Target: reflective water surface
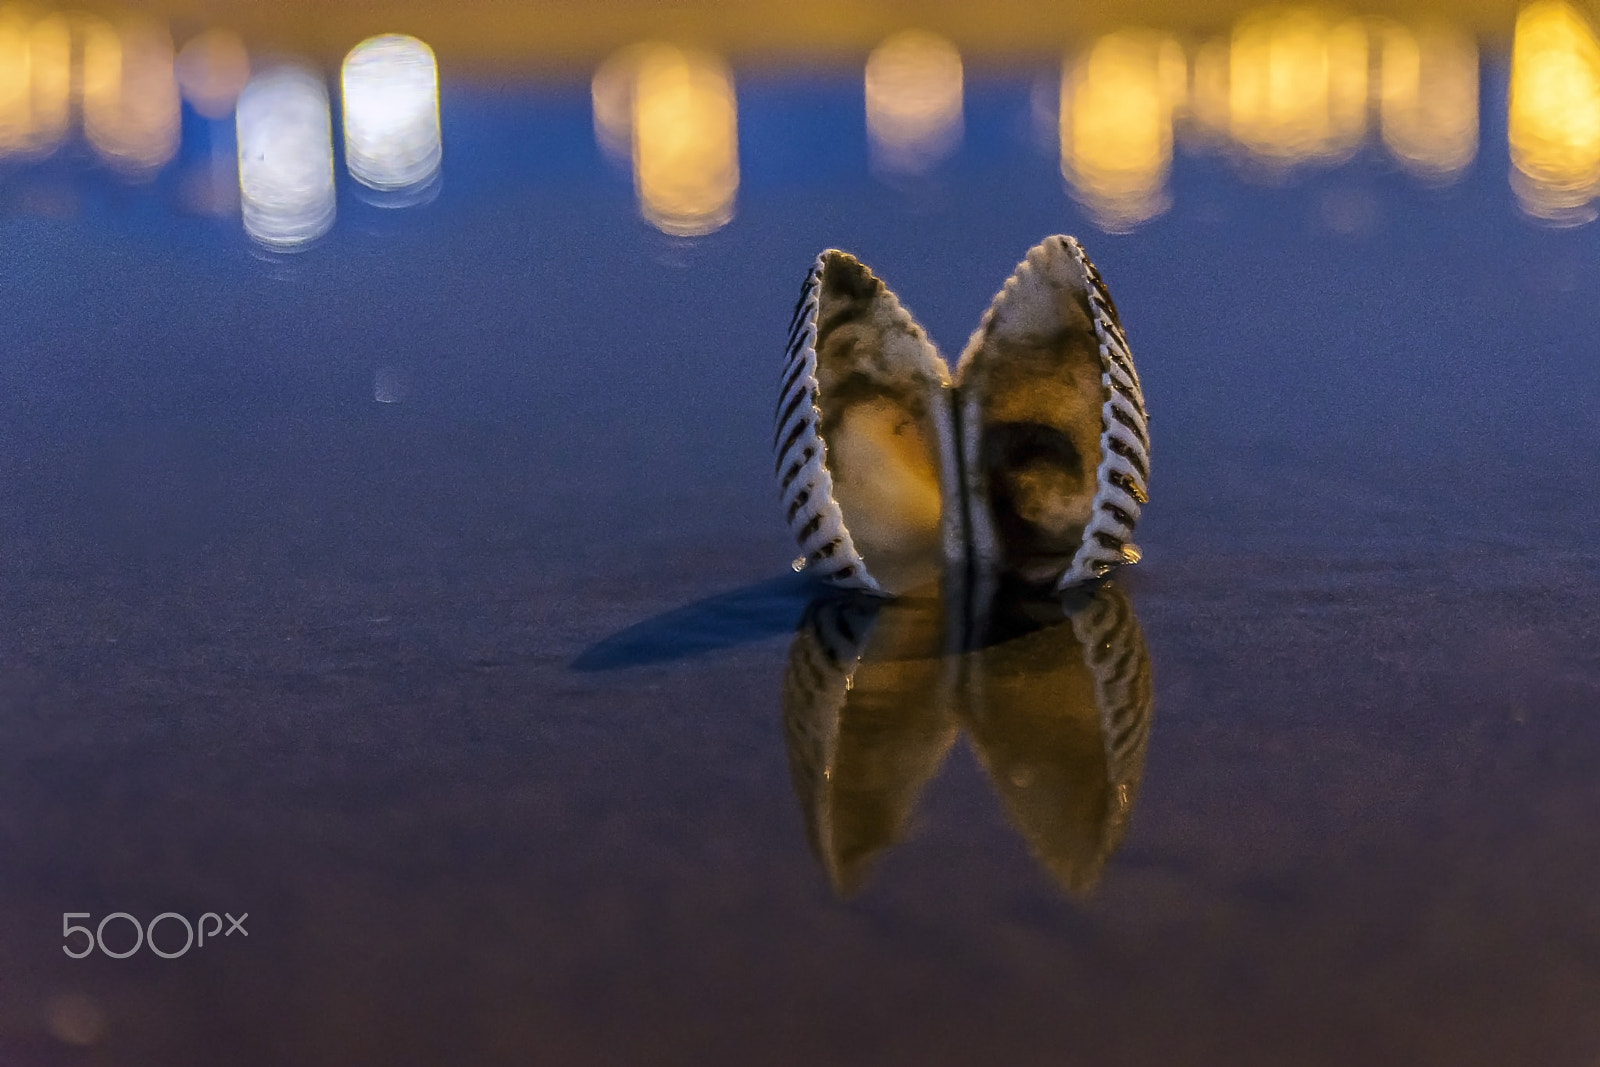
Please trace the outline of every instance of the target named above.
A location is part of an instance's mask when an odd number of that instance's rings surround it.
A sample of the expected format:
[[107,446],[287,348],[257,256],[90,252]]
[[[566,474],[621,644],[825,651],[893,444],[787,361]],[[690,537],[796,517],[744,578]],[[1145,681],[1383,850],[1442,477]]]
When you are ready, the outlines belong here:
[[[973,59],[960,42],[908,26],[844,67],[770,68],[685,41],[627,41],[581,76],[525,80],[455,75],[426,41],[394,34],[349,42],[344,65],[257,47],[227,28],[6,7],[0,19],[0,1063],[1452,1063],[1600,1063],[1600,640],[1600,251],[1592,218],[1600,156],[1600,48],[1587,10],[1539,0],[1486,40],[1459,25],[1294,8],[1250,11],[1203,35],[1132,25],[1075,42],[1049,61]],[[771,419],[794,292],[821,248],[846,248],[892,285],[946,353],[959,346],[1024,251],[1054,232],[1079,235],[1114,295],[1149,401],[1153,467],[1137,566],[1066,602],[969,595],[842,601],[798,576],[772,476]],[[177,951],[204,914],[246,916],[243,931]]]
[[963,726],[970,731],[975,752],[1016,828],[1060,885],[1076,892],[1091,888],[1120,839],[1137,791],[1150,727],[1151,690],[1149,661],[1131,604],[1115,586],[1105,585],[1055,601],[1008,597],[946,603],[943,597],[882,598],[837,594],[812,601],[790,650],[782,699],[790,768],[813,850],[836,890],[856,892],[876,854],[903,836],[918,795],[945,759]]

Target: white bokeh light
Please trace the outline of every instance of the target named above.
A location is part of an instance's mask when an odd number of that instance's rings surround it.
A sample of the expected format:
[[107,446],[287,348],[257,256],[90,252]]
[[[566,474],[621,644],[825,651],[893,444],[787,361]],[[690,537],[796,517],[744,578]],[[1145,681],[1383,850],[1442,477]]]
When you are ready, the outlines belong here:
[[419,39],[402,35],[383,35],[361,42],[346,56],[342,68],[343,106],[346,163],[352,176],[364,185],[387,194],[427,188],[438,173],[441,157],[437,67],[433,51]]
[[326,87],[321,76],[298,66],[279,66],[252,77],[237,101],[237,136],[242,217],[249,236],[272,249],[291,250],[305,245],[330,229],[335,215],[335,197],[331,121]]

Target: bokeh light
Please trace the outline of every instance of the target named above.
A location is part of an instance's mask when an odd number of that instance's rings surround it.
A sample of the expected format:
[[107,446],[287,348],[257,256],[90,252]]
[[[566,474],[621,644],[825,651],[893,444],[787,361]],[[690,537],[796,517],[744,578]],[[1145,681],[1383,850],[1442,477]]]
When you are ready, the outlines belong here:
[[656,45],[651,42],[628,46],[615,52],[600,65],[591,82],[592,108],[596,139],[604,154],[614,162],[628,167],[632,162],[632,132],[636,85],[641,61]]
[[652,45],[637,54],[630,128],[635,185],[642,213],[655,227],[671,235],[692,236],[714,232],[731,220],[739,181],[736,105],[731,75],[718,57],[665,45]]
[[1557,223],[1576,224],[1594,218],[1592,202],[1600,190],[1600,45],[1592,27],[1576,9],[1560,0],[1540,0],[1521,10],[1516,25],[1511,64],[1508,131],[1513,168],[1512,185],[1524,210],[1532,216]]
[[1174,109],[1182,104],[1187,86],[1187,65],[1181,49],[1173,39],[1150,32],[1122,31],[1099,38],[1077,61],[1068,60],[1063,70],[1060,106],[1060,151],[1062,172],[1075,196],[1100,226],[1114,233],[1127,230],[1163,212],[1170,202],[1165,188],[1172,157],[1172,121]]
[[1460,175],[1470,165],[1477,151],[1479,114],[1478,102],[1479,70],[1477,46],[1467,34],[1442,24],[1429,24],[1413,30],[1395,23],[1381,23],[1377,29],[1379,121],[1382,139],[1392,155],[1409,171],[1428,180],[1447,181]]
[[428,187],[438,173],[442,156],[439,111],[437,65],[431,48],[414,37],[393,34],[370,38],[357,45],[346,57],[341,70],[346,163],[351,175],[364,185],[389,194]]
[[1332,162],[1348,157],[1365,137],[1369,87],[1369,55],[1366,29],[1358,19],[1339,21],[1313,8],[1272,9],[1247,15],[1238,22],[1225,46],[1213,41],[1196,52],[1191,113],[1201,128],[1259,163],[1277,169],[1306,162]]
[[330,229],[336,212],[330,106],[326,86],[320,75],[299,66],[283,65],[257,73],[244,88],[237,102],[236,123],[242,218],[247,233],[258,242],[276,250],[293,250],[303,247]]
[[43,156],[54,150],[66,136],[69,121],[72,74],[72,37],[69,22],[59,14],[33,22],[23,13],[9,7],[0,11],[0,155]]
[[6,9],[0,11],[0,153],[10,154],[25,150],[31,146],[33,138],[33,88],[30,55],[31,45],[28,21],[17,11]]
[[231,114],[239,94],[249,79],[250,67],[248,53],[243,42],[236,33],[225,29],[211,29],[198,34],[186,43],[177,56],[175,71],[183,96],[198,113],[209,119],[222,119]]
[[180,105],[171,37],[163,26],[148,19],[130,17],[119,28],[93,16],[80,18],[82,49],[82,100],[84,135],[106,162],[132,176],[147,178],[176,154],[180,131]]
[[924,31],[907,30],[888,38],[871,53],[865,66],[864,83],[867,128],[875,167],[888,173],[915,174],[926,172],[953,152],[963,137],[963,67],[960,53],[947,39]]

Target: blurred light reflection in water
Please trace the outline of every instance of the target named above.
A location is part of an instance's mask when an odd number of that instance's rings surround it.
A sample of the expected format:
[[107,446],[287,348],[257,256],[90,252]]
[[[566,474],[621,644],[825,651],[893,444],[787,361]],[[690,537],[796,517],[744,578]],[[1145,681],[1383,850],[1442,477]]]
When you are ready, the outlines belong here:
[[1207,116],[1225,115],[1227,135],[1254,158],[1274,168],[1312,161],[1338,161],[1352,153],[1365,135],[1368,97],[1368,54],[1365,28],[1358,20],[1335,22],[1315,9],[1291,9],[1247,15],[1234,29],[1226,55],[1226,73],[1220,78],[1212,71],[1203,83],[1214,92],[1219,79],[1226,90],[1226,106],[1210,101],[1202,111]]
[[280,66],[253,76],[238,99],[236,122],[242,215],[245,228],[253,239],[275,250],[292,250],[304,246],[330,229],[336,212],[330,111],[326,87],[320,75],[299,66]]
[[662,232],[683,237],[714,232],[731,221],[739,179],[735,93],[731,74],[718,57],[662,45],[648,48],[639,57],[633,81],[631,135],[635,185],[642,215]]
[[233,31],[214,29],[200,33],[185,43],[176,60],[176,76],[184,97],[200,116],[213,120],[226,118],[231,114],[239,94],[248,80],[250,71],[249,57],[243,41]]
[[893,35],[874,50],[865,64],[864,78],[866,120],[875,169],[887,174],[915,175],[925,173],[957,149],[963,136],[963,67],[959,52],[948,40],[933,34],[912,30]]
[[52,17],[33,24],[15,9],[0,10],[0,154],[38,155],[53,150],[67,130],[69,107],[71,52],[70,35],[64,18]]
[[15,10],[0,11],[0,155],[41,156],[54,152],[68,135],[76,103],[86,140],[106,163],[132,180],[149,178],[176,154],[180,132],[179,105],[171,37],[162,25],[146,18],[129,17],[118,27],[95,15],[52,15],[33,22]]
[[415,37],[388,35],[365,40],[348,54],[342,68],[343,106],[346,164],[355,180],[373,189],[394,194],[428,188],[440,170],[441,152],[437,68],[432,49]]
[[1186,96],[1187,66],[1181,47],[1169,37],[1142,31],[1124,31],[1102,37],[1082,56],[1065,64],[1061,84],[1059,133],[1062,172],[1076,196],[1099,225],[1110,231],[1125,231],[1160,214],[1171,203],[1165,189],[1172,158],[1174,108],[1182,106]]
[[12,9],[0,13],[0,152],[28,156],[52,153],[67,133],[71,108],[72,72],[72,29],[65,16],[53,15],[30,24],[25,16]]
[[38,151],[51,151],[66,136],[70,121],[72,82],[72,38],[70,25],[65,17],[58,15],[43,19],[31,29],[28,58],[30,68],[33,137],[28,149]]
[[604,153],[617,164],[632,167],[632,138],[635,85],[640,62],[655,45],[648,42],[623,48],[609,57],[598,67],[591,82],[591,105],[596,141]]
[[1513,165],[1512,186],[1523,208],[1534,217],[1571,224],[1591,221],[1595,215],[1591,202],[1600,191],[1600,45],[1591,26],[1576,9],[1560,0],[1541,0],[1524,8],[1517,21],[1512,53],[1508,134]]
[[144,18],[129,18],[118,31],[102,20],[89,18],[80,22],[82,41],[82,105],[85,136],[107,163],[136,177],[149,177],[176,154],[180,130],[180,104],[171,37],[164,27]]
[[1420,177],[1440,181],[1449,181],[1468,168],[1477,150],[1479,65],[1476,45],[1464,34],[1445,25],[1429,24],[1412,31],[1396,23],[1382,22],[1377,25],[1375,46],[1378,52],[1378,94],[1381,134],[1386,147],[1405,168]]
[[[1374,135],[1402,168],[1426,183],[1451,183],[1467,170],[1479,149],[1478,44],[1462,29],[1437,21],[1408,25],[1386,17],[1349,18],[1306,6],[1248,11],[1224,34],[1184,47],[1158,30],[1124,29],[1102,35],[1066,59],[1051,100],[1035,99],[1036,117],[1049,128],[1068,190],[1102,230],[1128,232],[1167,210],[1174,140],[1221,151],[1252,171],[1276,175],[1305,164],[1340,164]],[[84,13],[39,14],[0,8],[0,156],[39,160],[66,143],[76,119],[95,154],[125,180],[149,179],[177,155],[181,95],[204,119],[226,119],[250,73],[249,55],[236,33],[215,27],[193,36],[175,59],[169,31],[150,19],[109,20]],[[595,136],[604,154],[630,167],[642,217],[666,234],[710,234],[731,221],[741,173],[733,76],[720,56],[657,42],[623,47],[597,69],[591,82]],[[1569,225],[1589,221],[1600,184],[1600,44],[1583,13],[1560,0],[1538,0],[1517,18],[1511,68],[1508,127],[1516,202],[1533,218]],[[276,249],[299,247],[327,230],[334,213],[330,119],[322,77],[305,68],[299,76],[258,77],[249,115],[239,115],[239,181],[188,167],[180,200],[206,214],[229,214],[241,185],[248,233]],[[430,48],[413,37],[390,35],[364,40],[347,55],[342,73],[345,153],[352,178],[392,203],[415,201],[437,188],[440,142],[437,66]],[[964,62],[954,42],[914,29],[883,40],[861,68],[870,167],[887,177],[922,175],[959,150],[964,134]],[[233,150],[213,132],[212,149]]]
[[659,42],[643,42],[620,49],[599,66],[590,84],[595,138],[603,153],[615,162],[631,168],[641,215],[660,231],[678,237],[712,233],[731,221],[739,179],[736,100],[731,72],[718,57]]

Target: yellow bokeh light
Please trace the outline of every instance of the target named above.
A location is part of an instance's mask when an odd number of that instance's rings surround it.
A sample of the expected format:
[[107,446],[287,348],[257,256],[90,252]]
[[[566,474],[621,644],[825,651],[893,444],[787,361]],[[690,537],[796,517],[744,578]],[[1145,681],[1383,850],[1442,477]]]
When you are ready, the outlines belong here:
[[33,134],[33,97],[29,25],[21,15],[11,10],[2,10],[0,14],[0,153],[8,154],[25,150],[30,146]]
[[125,173],[139,177],[148,176],[175,155],[179,136],[179,110],[171,41],[165,30],[152,20],[132,16],[119,27],[95,15],[52,15],[31,23],[25,16],[9,10],[0,15],[0,153],[46,154],[65,140],[76,103],[80,113],[85,137],[103,159]]
[[963,67],[959,52],[948,40],[930,33],[914,30],[897,33],[878,46],[867,59],[864,77],[867,128],[875,164],[887,172],[914,174],[925,172],[957,148],[963,135]]
[[1214,144],[1226,140],[1230,123],[1229,112],[1229,49],[1227,40],[1209,40],[1197,46],[1193,53],[1188,105],[1191,129],[1203,143]]
[[1237,144],[1258,159],[1276,165],[1344,158],[1357,147],[1365,134],[1368,97],[1368,46],[1366,30],[1358,20],[1335,22],[1313,8],[1270,11],[1247,16],[1234,28],[1228,53],[1227,86],[1228,132]]
[[680,236],[707,235],[731,220],[739,181],[736,104],[731,74],[717,57],[657,44],[639,52],[634,77],[630,126],[635,185],[643,216],[663,232]]
[[0,16],[0,154],[44,155],[55,149],[65,137],[69,126],[72,82],[72,35],[68,20],[59,15],[51,16],[30,24],[26,17],[10,9]]
[[179,100],[171,38],[163,27],[146,19],[130,19],[118,29],[95,17],[81,20],[83,125],[86,137],[102,158],[117,168],[137,176],[148,176],[170,159],[177,151],[180,128]]
[[1525,211],[1536,217],[1571,224],[1593,218],[1592,201],[1600,191],[1600,45],[1591,26],[1573,7],[1559,0],[1541,0],[1524,8],[1517,19],[1512,54],[1508,127],[1514,189]]
[[1477,153],[1479,72],[1477,48],[1469,35],[1438,23],[1411,30],[1397,24],[1380,24],[1374,41],[1378,52],[1378,94],[1380,131],[1387,149],[1407,170],[1430,180],[1447,180],[1461,174]]
[[70,120],[73,75],[71,26],[65,16],[55,15],[43,19],[34,25],[30,34],[30,55],[32,90],[34,146],[37,150],[46,151],[60,143],[67,135]]
[[1186,64],[1180,47],[1172,39],[1153,33],[1125,31],[1102,37],[1078,61],[1065,64],[1062,81],[1060,116],[1061,169],[1073,192],[1100,226],[1114,232],[1128,230],[1165,210],[1169,202],[1165,187],[1172,159],[1172,114],[1184,99]]

